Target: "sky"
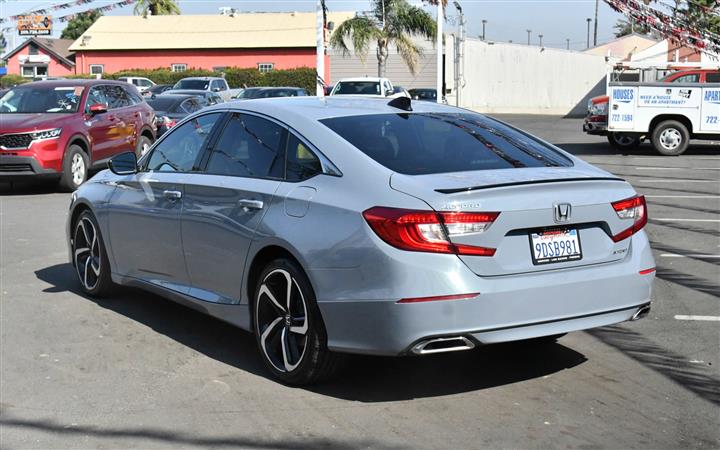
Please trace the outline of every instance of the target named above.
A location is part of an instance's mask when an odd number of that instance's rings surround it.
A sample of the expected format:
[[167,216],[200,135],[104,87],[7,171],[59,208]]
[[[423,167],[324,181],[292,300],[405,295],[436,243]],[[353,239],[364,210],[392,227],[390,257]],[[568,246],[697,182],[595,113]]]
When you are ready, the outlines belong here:
[[[570,49],[581,50],[586,47],[587,31],[586,19],[594,16],[595,0],[458,0],[465,14],[467,36],[478,37],[482,34],[482,20],[486,20],[486,40],[527,43],[528,36],[527,29],[531,30],[531,43],[539,44],[539,34],[543,34],[543,46],[566,48],[566,39],[570,39]],[[244,11],[314,11],[315,0],[271,0],[261,1],[239,0],[179,0],[179,4],[183,14],[218,14],[220,7],[227,6]],[[30,0],[0,0],[0,17],[6,17],[64,2],[71,0],[46,1]],[[609,41],[613,38],[613,26],[622,17],[601,0],[599,4],[598,27],[598,44]],[[369,9],[370,0],[325,0],[330,11],[363,11]],[[96,0],[89,4],[53,12],[54,16],[65,15],[113,3],[119,0]],[[458,23],[456,10],[450,1],[447,10],[448,21],[445,26],[445,33],[455,32]],[[126,7],[109,11],[108,15],[133,15],[133,4]],[[14,44],[10,35],[15,33],[6,33],[9,49],[20,44],[22,38],[16,35]],[[58,37],[65,24],[55,21],[53,37]],[[425,7],[434,15],[435,7]],[[421,5],[419,1],[410,1],[414,4]],[[2,27],[8,26],[8,22],[3,22]]]

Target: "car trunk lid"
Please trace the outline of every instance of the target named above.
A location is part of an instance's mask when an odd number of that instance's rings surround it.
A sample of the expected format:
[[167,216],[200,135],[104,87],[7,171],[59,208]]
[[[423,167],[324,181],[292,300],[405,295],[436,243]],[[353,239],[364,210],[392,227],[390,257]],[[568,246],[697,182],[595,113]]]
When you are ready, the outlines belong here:
[[[592,264],[609,263],[623,259],[629,249],[629,239],[613,243],[612,236],[629,226],[628,221],[620,219],[610,203],[634,196],[635,192],[628,183],[607,173],[580,162],[573,167],[549,167],[493,170],[425,175],[404,175],[396,173],[390,178],[392,188],[423,200],[436,211],[493,212],[500,213],[491,226],[481,233],[450,236],[450,240],[455,244],[496,249],[493,256],[459,256],[472,271],[481,276],[499,276],[559,269],[567,269]],[[541,232],[547,238],[551,232],[562,232],[576,237],[582,257],[554,258],[558,261],[534,260],[532,247],[542,242]],[[561,217],[557,216],[559,207],[563,209]]]

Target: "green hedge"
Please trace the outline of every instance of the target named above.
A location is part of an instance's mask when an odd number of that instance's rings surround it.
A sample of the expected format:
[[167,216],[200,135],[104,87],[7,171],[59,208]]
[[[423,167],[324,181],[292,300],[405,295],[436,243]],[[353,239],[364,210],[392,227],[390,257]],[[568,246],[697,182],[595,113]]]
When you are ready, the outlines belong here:
[[[231,88],[235,88],[259,86],[292,86],[304,88],[312,95],[315,90],[315,68],[303,68],[283,70],[279,70],[263,73],[254,68],[242,68],[232,67],[224,70],[225,78]],[[176,72],[163,68],[149,70],[145,69],[131,69],[111,74],[104,74],[104,78],[115,79],[124,76],[146,77],[158,84],[173,84],[183,78],[190,77],[213,76],[221,76],[221,72],[199,69],[190,69],[183,72]]]
[[[289,86],[305,88],[310,96],[315,94],[315,68],[303,68],[283,70],[274,70],[263,74],[254,68],[243,68],[231,67],[224,70],[225,78],[231,88],[235,88],[259,86]],[[106,79],[115,79],[124,76],[146,77],[158,84],[174,84],[182,78],[205,76],[222,76],[219,72],[200,69],[192,69],[182,72],[176,72],[163,68],[149,70],[145,69],[131,69],[110,74],[106,73],[102,76]],[[4,87],[23,83],[31,81],[18,75],[11,74],[0,77],[0,84]],[[69,78],[94,78],[94,76],[84,74],[65,76]]]

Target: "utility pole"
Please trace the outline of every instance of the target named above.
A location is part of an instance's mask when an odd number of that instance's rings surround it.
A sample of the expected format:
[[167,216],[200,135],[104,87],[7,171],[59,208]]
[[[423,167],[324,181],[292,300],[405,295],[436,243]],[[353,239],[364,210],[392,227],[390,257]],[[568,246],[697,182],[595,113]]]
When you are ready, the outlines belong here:
[[316,96],[320,97],[324,97],[324,90],[325,82],[324,78],[325,66],[325,35],[325,7],[324,0],[316,0],[316,66],[317,70],[316,75]]
[[598,14],[599,0],[596,0],[595,3],[594,27],[594,29],[593,46],[597,46],[598,23]]
[[459,25],[458,36],[455,40],[455,78],[456,100],[456,106],[460,106],[463,80],[464,76],[463,70],[464,62],[464,37],[465,19],[463,11],[458,1],[454,1],[454,5],[459,14]]
[[570,39],[568,38],[566,38],[566,49],[569,50],[570,50]]
[[588,18],[586,19],[587,23],[587,48],[590,48],[590,26],[592,19],[590,18]]
[[539,34],[538,37],[539,35],[539,44],[541,48],[543,45],[542,41],[543,39],[543,34]]
[[443,31],[444,13],[443,2],[439,0],[437,8],[437,36],[436,47],[437,51],[436,70],[436,99],[437,103],[441,103],[444,96],[443,79],[444,70],[443,61]]
[[531,29],[527,29],[526,31],[528,35],[527,42],[528,47],[531,43],[531,34],[532,30]]
[[485,41],[486,37],[486,26],[487,20],[483,19],[482,22],[482,40]]

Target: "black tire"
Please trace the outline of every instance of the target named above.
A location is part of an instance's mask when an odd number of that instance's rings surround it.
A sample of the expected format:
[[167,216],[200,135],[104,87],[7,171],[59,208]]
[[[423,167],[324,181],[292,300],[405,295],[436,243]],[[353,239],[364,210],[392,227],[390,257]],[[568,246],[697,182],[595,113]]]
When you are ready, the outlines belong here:
[[625,134],[609,133],[607,136],[608,141],[612,147],[618,150],[629,150],[634,149],[640,146],[641,142],[640,137]]
[[113,286],[110,273],[111,272],[107,254],[97,221],[91,211],[87,210],[81,213],[75,221],[71,230],[72,236],[72,247],[73,264],[83,292],[94,297],[103,297],[109,294]]
[[652,143],[656,150],[661,154],[667,156],[676,156],[685,152],[689,144],[690,136],[687,127],[679,121],[669,120],[660,123],[655,127],[652,133]]
[[[307,277],[299,265],[290,259],[280,258],[270,262],[263,270],[257,282],[253,300],[253,317],[256,340],[262,360],[276,378],[289,385],[297,386],[315,383],[330,378],[338,367],[339,356],[327,350],[327,336],[320,312],[317,306],[314,293]],[[288,299],[287,284],[291,286]]]
[[66,150],[63,162],[63,170],[59,184],[61,189],[71,192],[75,190],[83,183],[87,180],[90,167],[90,162],[88,156],[80,146],[73,144]]
[[152,144],[153,141],[149,138],[143,135],[138,138],[135,152],[138,159],[140,159],[147,151]]

